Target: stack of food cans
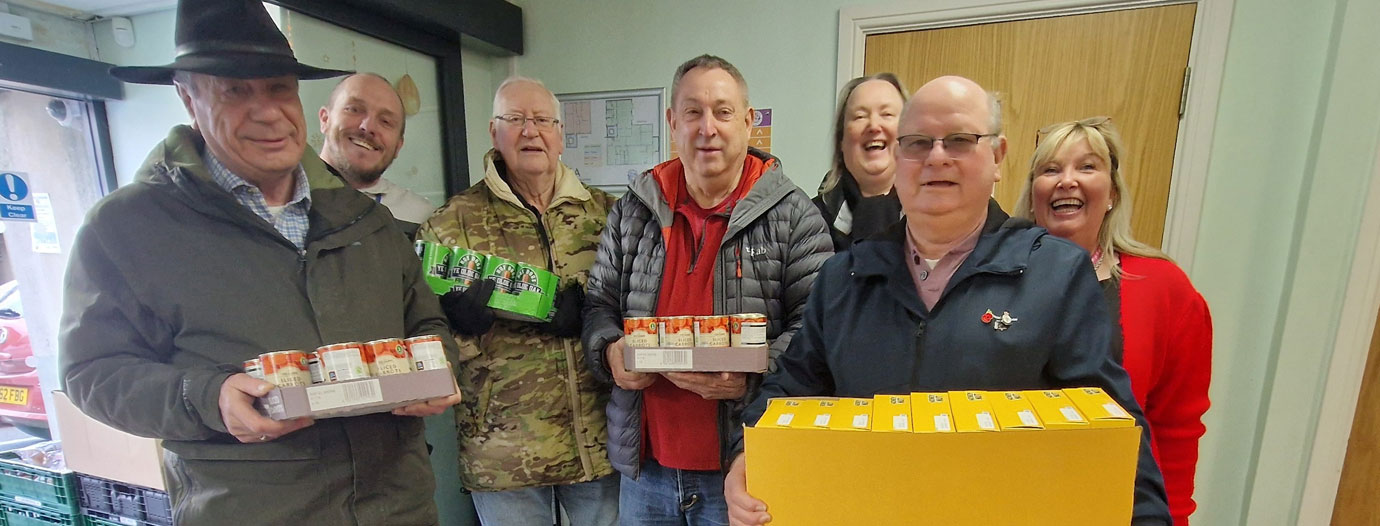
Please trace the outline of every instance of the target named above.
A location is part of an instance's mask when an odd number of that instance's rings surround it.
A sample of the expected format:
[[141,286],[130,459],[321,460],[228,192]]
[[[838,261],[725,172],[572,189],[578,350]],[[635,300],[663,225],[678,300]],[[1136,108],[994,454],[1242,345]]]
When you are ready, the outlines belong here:
[[517,321],[546,322],[554,317],[554,297],[560,281],[556,275],[543,268],[459,247],[450,247],[419,239],[414,246],[417,254],[422,261],[425,281],[436,295],[465,290],[481,279],[492,279],[496,286],[487,305],[495,310],[498,317]]
[[441,338],[432,334],[404,339],[388,338],[363,343],[355,342],[336,343],[319,347],[314,351],[284,350],[261,354],[258,358],[244,361],[244,371],[251,376],[274,384],[279,387],[296,387],[324,383],[332,383],[371,377],[445,368],[447,364]]
[[650,317],[631,317],[623,319],[627,346],[640,348],[663,347],[678,348],[701,347],[767,347],[767,320],[763,313],[743,313],[728,315]]

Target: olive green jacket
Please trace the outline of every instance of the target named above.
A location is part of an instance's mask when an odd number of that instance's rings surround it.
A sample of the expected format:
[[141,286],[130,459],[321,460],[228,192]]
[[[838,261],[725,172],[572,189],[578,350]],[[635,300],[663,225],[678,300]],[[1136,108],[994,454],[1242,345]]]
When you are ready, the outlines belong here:
[[213,525],[272,524],[435,524],[434,482],[419,418],[381,414],[320,420],[304,429],[264,443],[243,444],[227,433],[218,405],[220,386],[248,360],[266,351],[315,348],[323,344],[448,332],[437,300],[422,281],[419,260],[385,208],[333,178],[309,148],[302,161],[311,187],[310,227],[303,252],[211,180],[203,163],[201,135],[187,126],[178,126],[153,150],[136,180],[96,203],[76,237],[69,262],[60,335],[60,359],[64,384],[73,402],[87,414],[120,430],[164,440],[164,466],[177,524]]
[[[456,411],[462,482],[471,491],[492,491],[589,481],[613,473],[606,454],[607,430],[604,409],[609,392],[587,370],[579,338],[560,338],[539,332],[534,324],[499,319],[488,333],[479,337],[454,336],[460,347],[459,385],[464,399]],[[451,246],[458,246],[552,270],[560,279],[562,288],[573,282],[584,288],[613,197],[606,193],[583,185],[573,170],[561,164],[556,176],[556,194],[547,209],[539,215],[523,203],[504,179],[501,157],[492,149],[485,157],[485,179],[452,199],[419,229],[418,238]]]

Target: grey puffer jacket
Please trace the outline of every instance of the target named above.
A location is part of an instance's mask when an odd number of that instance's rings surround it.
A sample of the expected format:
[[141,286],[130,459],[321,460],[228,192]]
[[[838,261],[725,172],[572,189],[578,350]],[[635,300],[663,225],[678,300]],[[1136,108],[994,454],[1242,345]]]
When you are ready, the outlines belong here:
[[[713,304],[715,313],[760,312],[767,316],[772,370],[801,323],[805,302],[819,268],[832,254],[832,242],[823,219],[807,195],[784,176],[778,159],[751,147],[748,153],[766,162],[765,170],[746,195],[731,209],[728,227],[717,254]],[[671,161],[640,175],[613,208],[604,231],[589,282],[583,336],[586,362],[603,382],[613,383],[605,352],[606,347],[623,336],[623,317],[655,316],[666,255],[663,233],[670,230],[675,216],[662,191],[663,166],[680,161]],[[607,409],[609,435],[608,450],[611,463],[620,472],[636,479],[640,472],[642,436],[642,393],[614,387]],[[739,424],[742,409],[760,382],[760,375],[750,375],[748,394],[742,399],[721,402],[719,412],[720,449],[723,455],[730,453],[729,432]]]

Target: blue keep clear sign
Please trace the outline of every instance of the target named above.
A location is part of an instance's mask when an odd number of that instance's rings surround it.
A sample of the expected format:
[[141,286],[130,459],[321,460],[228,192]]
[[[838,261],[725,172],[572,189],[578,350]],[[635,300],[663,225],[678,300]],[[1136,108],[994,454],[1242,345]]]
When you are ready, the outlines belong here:
[[28,175],[22,172],[12,172],[0,170],[0,220],[15,220],[32,221],[36,220],[32,193],[28,183]]

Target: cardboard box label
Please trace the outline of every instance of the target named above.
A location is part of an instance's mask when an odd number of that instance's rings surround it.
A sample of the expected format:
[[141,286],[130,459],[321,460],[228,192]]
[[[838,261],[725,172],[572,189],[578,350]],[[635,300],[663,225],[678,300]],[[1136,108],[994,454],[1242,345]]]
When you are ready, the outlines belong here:
[[699,372],[765,372],[768,365],[769,347],[640,347],[624,346],[624,365],[627,370],[641,372],[694,371]]
[[693,349],[647,348],[635,349],[633,364],[635,369],[681,370],[685,371],[694,370]]
[[352,405],[383,402],[383,398],[378,379],[374,378],[369,380],[314,385],[306,388],[308,399],[308,406],[312,412],[331,410]]

